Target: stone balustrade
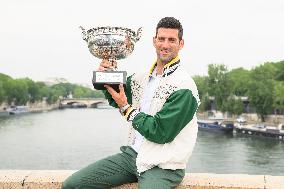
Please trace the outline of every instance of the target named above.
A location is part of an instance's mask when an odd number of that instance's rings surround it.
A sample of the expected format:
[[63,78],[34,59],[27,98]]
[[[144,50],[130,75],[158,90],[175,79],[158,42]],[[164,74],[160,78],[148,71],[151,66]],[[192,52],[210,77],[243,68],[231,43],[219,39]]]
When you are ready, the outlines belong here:
[[[187,173],[183,181],[177,189],[240,189],[284,189],[284,176],[257,175],[237,174],[223,174],[201,173]],[[0,189],[60,189],[63,181],[70,175],[76,171],[70,170],[0,170]],[[122,186],[116,187],[116,189],[137,189],[137,183],[133,183],[131,184],[126,184]]]

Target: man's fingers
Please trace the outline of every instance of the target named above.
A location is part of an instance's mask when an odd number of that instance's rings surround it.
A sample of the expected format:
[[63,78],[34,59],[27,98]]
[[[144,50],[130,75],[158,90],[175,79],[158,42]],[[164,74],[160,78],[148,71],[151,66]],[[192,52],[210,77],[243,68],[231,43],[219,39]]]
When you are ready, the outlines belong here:
[[104,85],[104,86],[112,97],[115,102],[116,102],[119,107],[121,107],[127,104],[128,104],[126,95],[125,95],[124,91],[123,84],[120,84],[119,87],[119,91],[120,91],[119,93],[114,90],[110,85]]
[[106,68],[110,67],[112,65],[108,62],[104,62],[100,65]]
[[107,69],[105,67],[101,66],[100,66],[98,70],[99,71],[105,71]]
[[103,59],[101,63],[100,64],[99,71],[104,71],[108,69],[106,68],[116,68],[117,66],[117,62],[115,61],[110,61],[106,59]]
[[106,59],[103,59],[100,65],[101,66],[105,68],[107,68],[111,67],[111,63]]
[[112,87],[108,85],[104,85],[104,86],[112,96],[117,93]]
[[121,92],[124,93],[125,93],[124,89],[123,84],[119,84],[119,89],[121,94]]
[[99,71],[106,71],[107,69],[108,68],[112,65],[110,63],[107,59],[103,59],[100,64],[98,70]]

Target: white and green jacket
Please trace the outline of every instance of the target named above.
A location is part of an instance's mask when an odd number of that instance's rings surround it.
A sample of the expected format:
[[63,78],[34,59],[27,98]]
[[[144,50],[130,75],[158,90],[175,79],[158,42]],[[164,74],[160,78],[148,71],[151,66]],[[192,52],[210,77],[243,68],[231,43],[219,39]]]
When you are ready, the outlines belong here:
[[[145,139],[138,153],[136,161],[137,169],[139,173],[143,172],[156,166],[165,169],[185,169],[188,160],[193,150],[196,141],[198,128],[197,123],[196,113],[199,103],[200,103],[197,88],[194,81],[184,69],[180,65],[180,59],[177,57],[164,66],[164,71],[163,76],[152,100],[149,115],[139,111],[140,102],[144,89],[148,82],[150,76],[156,65],[154,64],[151,69],[150,74],[135,74],[129,77],[128,77],[125,90],[128,102],[133,107],[126,115],[127,121],[131,123],[128,145],[131,145],[134,141],[135,134],[134,129],[138,131]],[[106,97],[112,106],[117,107],[115,101],[111,98],[110,94],[104,91]]]

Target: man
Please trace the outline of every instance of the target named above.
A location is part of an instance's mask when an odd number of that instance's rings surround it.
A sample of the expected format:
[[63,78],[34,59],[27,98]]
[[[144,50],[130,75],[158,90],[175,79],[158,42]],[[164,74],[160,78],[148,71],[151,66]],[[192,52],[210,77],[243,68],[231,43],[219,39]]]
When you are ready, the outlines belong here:
[[[137,182],[140,189],[164,189],[176,187],[182,180],[185,174],[186,165],[195,144],[198,129],[197,124],[196,111],[198,107],[199,103],[198,91],[194,82],[182,67],[178,54],[184,45],[182,26],[178,20],[172,17],[165,17],[159,21],[156,30],[156,35],[153,39],[153,43],[156,50],[157,59],[150,70],[149,74],[135,74],[128,77],[125,88],[120,84],[118,92],[106,85],[105,95],[111,105],[119,108],[121,113],[131,125],[129,135],[129,141],[128,146],[121,146],[121,153],[103,159],[75,173],[64,182],[63,189],[70,189],[109,188],[126,183]],[[103,71],[112,65],[109,61],[103,59],[98,70]]]

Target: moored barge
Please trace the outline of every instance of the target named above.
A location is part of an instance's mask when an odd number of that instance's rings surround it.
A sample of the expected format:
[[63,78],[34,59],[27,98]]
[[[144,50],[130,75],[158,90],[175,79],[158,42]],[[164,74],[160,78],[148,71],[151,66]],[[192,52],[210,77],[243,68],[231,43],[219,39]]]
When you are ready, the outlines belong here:
[[267,137],[276,139],[284,141],[284,126],[281,124],[280,123],[277,127],[269,126],[262,124],[249,124],[251,125],[236,124],[235,127],[235,132],[241,134],[249,135],[253,135],[263,137]]

